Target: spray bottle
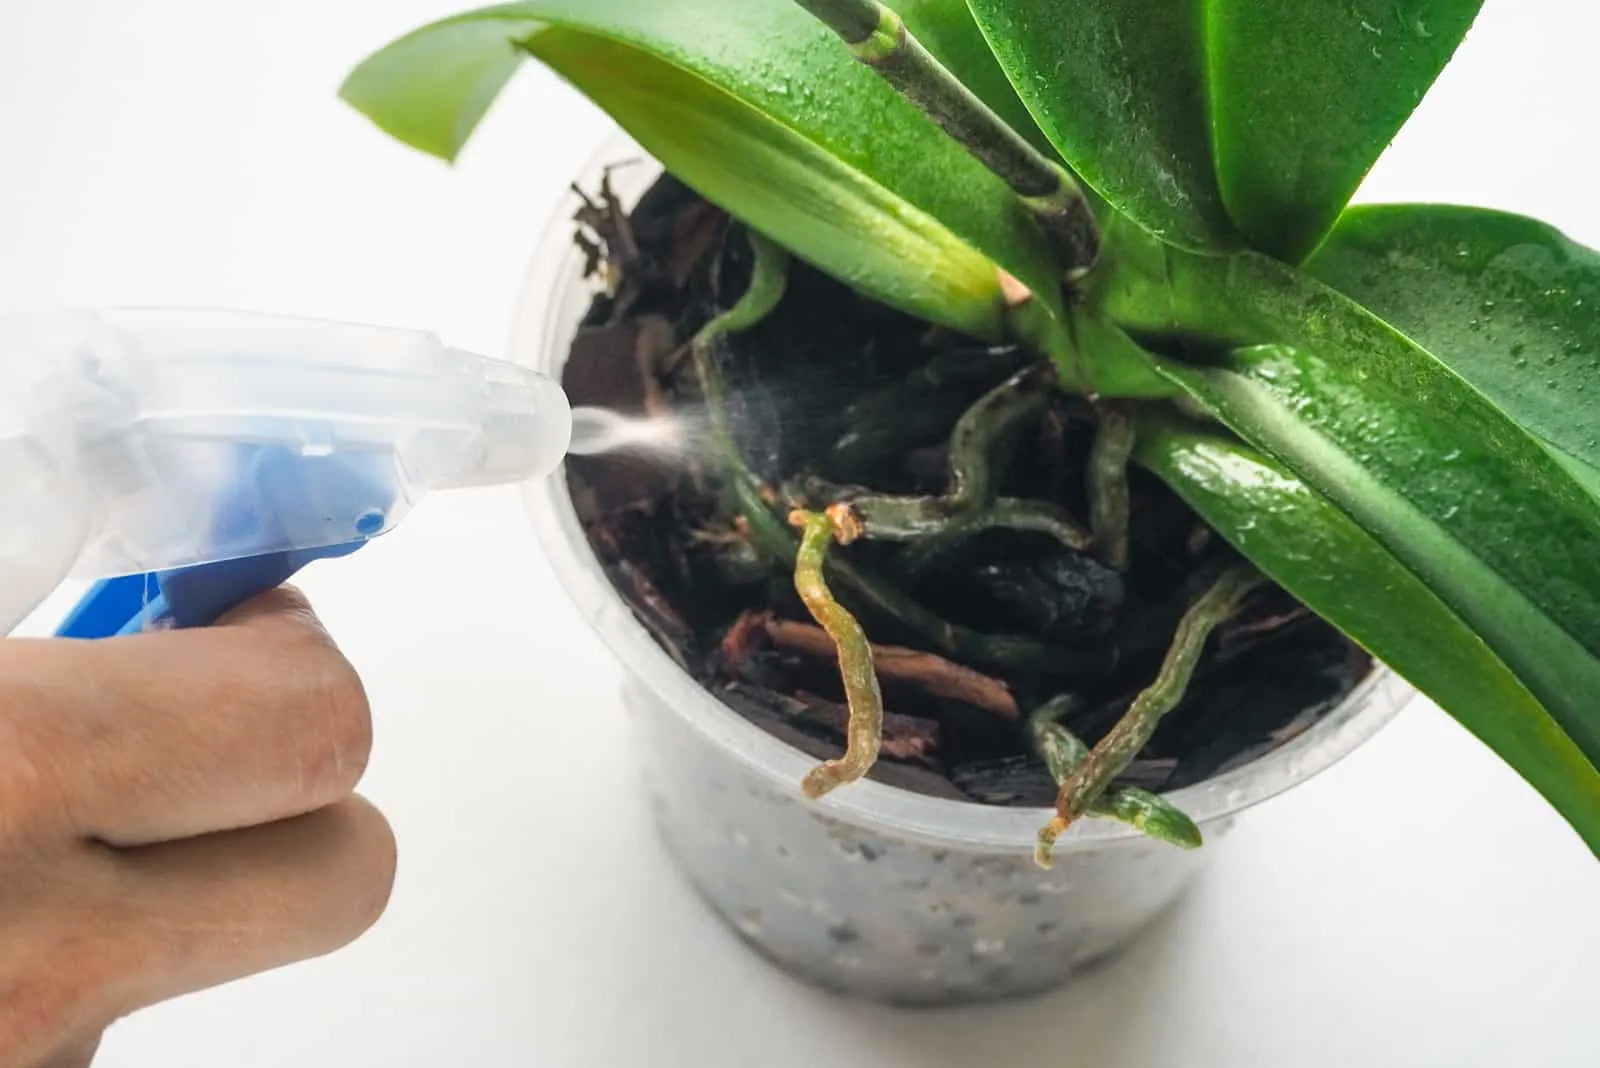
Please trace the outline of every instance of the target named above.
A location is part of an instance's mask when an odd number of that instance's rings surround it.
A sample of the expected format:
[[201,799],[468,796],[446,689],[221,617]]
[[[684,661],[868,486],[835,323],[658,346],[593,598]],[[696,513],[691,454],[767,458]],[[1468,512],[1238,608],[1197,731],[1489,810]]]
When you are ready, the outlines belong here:
[[567,453],[573,415],[557,382],[522,367],[445,346],[428,333],[226,311],[118,310],[0,319],[0,635],[7,633],[66,578],[98,580],[58,633],[87,639],[147,629],[206,625],[251,595],[276,586],[312,560],[347,554],[394,527],[428,491],[524,481],[550,474]]

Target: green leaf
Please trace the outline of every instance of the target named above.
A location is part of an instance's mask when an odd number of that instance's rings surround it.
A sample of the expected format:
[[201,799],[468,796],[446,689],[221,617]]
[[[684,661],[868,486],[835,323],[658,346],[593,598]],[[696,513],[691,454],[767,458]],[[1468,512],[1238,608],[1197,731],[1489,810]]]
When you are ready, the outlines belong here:
[[1006,73],[1042,129],[1073,169],[1106,201],[1156,235],[1183,247],[1212,248],[1238,245],[1212,167],[1207,119],[1203,39],[1204,0],[967,0]]
[[1362,304],[1429,351],[1549,445],[1577,477],[1600,494],[1600,253],[1573,242],[1549,225],[1526,217],[1473,208],[1436,205],[1383,205],[1351,208],[1305,270]]
[[1600,756],[1600,594],[1600,505],[1522,428],[1426,352],[1348,299],[1271,258],[1252,253],[1225,258],[1173,258],[1174,308],[1231,322],[1245,334],[1278,342],[1229,351],[1197,364],[1164,363],[1164,369],[1249,443],[1273,456],[1340,508],[1423,580],[1504,660],[1592,761]]
[[1230,439],[1173,420],[1142,421],[1135,458],[1169,484],[1215,529],[1275,581],[1438,703],[1517,771],[1565,817],[1595,852],[1600,853],[1600,773],[1500,658],[1416,574],[1338,508],[1278,464]]
[[340,96],[392,137],[425,152],[453,162],[505,84],[525,60],[514,42],[538,25],[512,7],[491,9],[443,20],[398,40],[354,69],[340,88]]
[[389,133],[422,150],[453,158],[511,73],[517,44],[550,66],[606,110],[642,145],[700,193],[822,269],[886,303],[985,338],[999,334],[1002,305],[992,260],[1041,293],[1055,293],[1058,273],[1043,237],[1019,197],[849,53],[822,25],[789,0],[679,0],[664,5],[624,0],[535,0],[457,16],[403,37],[364,62],[348,77],[341,95]]
[[762,121],[740,100],[682,71],[601,38],[552,28],[528,38],[527,48],[630,130],[672,173],[738,217],[852,287],[928,319],[991,338],[1002,330],[991,286],[997,284],[993,264],[962,243],[931,218],[780,125]]
[[1471,25],[1483,0],[1208,0],[1206,39],[1214,154],[1220,188],[1231,217],[1252,246],[1292,263],[1302,260],[1328,232],[1357,187],[1438,76]]
[[1068,162],[1110,204],[1159,237],[1189,249],[1224,249],[1245,244],[1294,263],[1305,257],[1333,225],[1344,205],[1456,50],[1483,0],[967,0],[1000,62],[1040,126]]

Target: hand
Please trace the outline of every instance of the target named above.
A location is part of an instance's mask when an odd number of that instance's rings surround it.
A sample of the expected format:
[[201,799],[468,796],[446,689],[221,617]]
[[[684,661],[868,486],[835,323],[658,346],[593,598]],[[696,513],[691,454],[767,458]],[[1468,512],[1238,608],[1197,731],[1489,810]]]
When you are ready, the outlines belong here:
[[0,640],[0,1064],[7,1068],[80,1068],[91,1060],[107,1023],[139,1007],[339,948],[369,928],[387,904],[396,863],[392,833],[378,810],[353,795],[372,743],[369,709],[362,685],[298,593],[282,589],[252,601],[213,628],[88,642]]

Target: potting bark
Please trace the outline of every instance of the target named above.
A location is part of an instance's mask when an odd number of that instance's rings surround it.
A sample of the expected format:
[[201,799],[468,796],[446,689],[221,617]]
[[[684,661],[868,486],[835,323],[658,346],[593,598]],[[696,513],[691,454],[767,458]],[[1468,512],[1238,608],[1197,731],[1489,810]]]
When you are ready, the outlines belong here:
[[[573,404],[680,419],[685,450],[569,458],[566,473],[580,521],[619,594],[679,664],[732,709],[810,755],[829,760],[843,752],[843,700],[837,666],[815,646],[786,561],[773,559],[750,538],[747,520],[717,492],[716,460],[696,432],[705,425],[703,397],[687,345],[703,325],[738,299],[749,282],[752,254],[741,227],[667,175],[628,214],[602,189],[576,220],[594,272],[607,280],[573,342],[563,381]],[[1154,678],[1184,610],[1238,557],[1165,487],[1136,469],[1129,471],[1129,539],[1125,567],[1031,521],[889,541],[863,540],[832,551],[918,614],[838,591],[877,649],[886,716],[884,743],[871,777],[909,790],[991,804],[1048,807],[1056,800],[1056,782],[1029,746],[1025,714],[1063,693],[1075,698],[1061,723],[1089,745],[1099,740]],[[1028,377],[1034,361],[1018,348],[984,346],[876,304],[804,264],[794,263],[783,300],[762,323],[718,346],[729,423],[742,460],[773,495],[844,491],[935,500],[949,490],[951,432],[973,404],[1013,376]],[[1346,695],[1371,666],[1364,652],[1273,586],[1211,636],[1188,690],[1117,784],[1167,792],[1248,762],[1306,730]],[[1082,398],[1050,390],[992,451],[997,493],[1049,516],[1090,517],[1086,479],[1099,413]],[[934,648],[925,621],[929,613],[966,637],[957,648]]]

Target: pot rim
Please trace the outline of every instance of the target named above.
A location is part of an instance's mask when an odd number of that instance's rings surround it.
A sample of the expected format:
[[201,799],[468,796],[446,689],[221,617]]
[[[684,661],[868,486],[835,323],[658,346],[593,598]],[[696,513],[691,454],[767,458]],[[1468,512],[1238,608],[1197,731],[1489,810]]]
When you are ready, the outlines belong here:
[[[926,796],[865,779],[815,802],[805,799],[798,784],[816,761],[752,723],[702,688],[659,644],[613,588],[587,542],[568,491],[564,465],[553,476],[525,485],[523,495],[535,534],[571,600],[627,670],[656,697],[776,791],[841,821],[940,845],[1004,854],[1032,852],[1037,831],[1054,815],[1052,809],[1005,807]],[[1306,780],[1338,762],[1385,726],[1414,694],[1410,687],[1383,665],[1377,664],[1344,700],[1302,735],[1245,765],[1165,795],[1202,826],[1219,823]],[[572,215],[580,200],[569,192],[546,223],[520,291],[512,331],[511,357],[559,380],[576,322],[594,292],[581,276],[582,257],[571,240]],[[593,188],[606,168],[621,161],[645,160],[648,166],[619,169],[618,194],[628,206],[662,172],[659,164],[620,130],[587,163],[577,180],[578,188]],[[1082,820],[1057,842],[1056,856],[1143,838],[1139,831],[1110,820]]]

